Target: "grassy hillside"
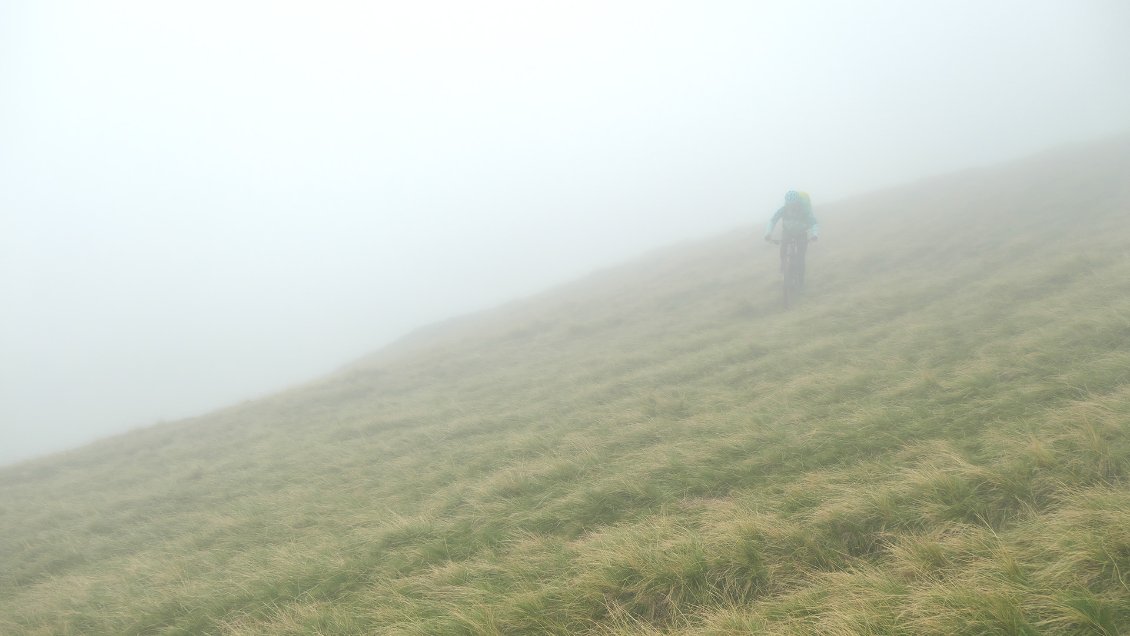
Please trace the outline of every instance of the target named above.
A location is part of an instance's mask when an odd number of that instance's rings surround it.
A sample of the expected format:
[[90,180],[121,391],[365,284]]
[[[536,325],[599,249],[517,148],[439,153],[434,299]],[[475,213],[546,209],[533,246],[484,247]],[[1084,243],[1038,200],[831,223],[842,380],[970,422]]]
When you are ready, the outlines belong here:
[[1015,164],[939,178],[822,207],[825,236],[810,252],[808,295],[788,313],[778,307],[774,250],[759,243],[752,227],[703,243],[676,246],[533,299],[431,329],[325,380],[208,416],[143,430],[65,454],[0,469],[0,633],[9,634],[1109,634],[1130,631],[1130,141],[1065,148]]

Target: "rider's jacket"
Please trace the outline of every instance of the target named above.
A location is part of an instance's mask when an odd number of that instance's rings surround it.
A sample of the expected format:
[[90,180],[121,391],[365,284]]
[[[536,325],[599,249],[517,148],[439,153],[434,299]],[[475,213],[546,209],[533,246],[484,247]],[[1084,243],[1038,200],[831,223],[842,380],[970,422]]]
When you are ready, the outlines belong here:
[[802,202],[798,201],[784,205],[775,213],[768,223],[765,234],[766,238],[771,235],[776,225],[780,221],[782,225],[782,239],[797,237],[803,235],[812,239],[819,235],[819,224],[812,212],[811,207]]

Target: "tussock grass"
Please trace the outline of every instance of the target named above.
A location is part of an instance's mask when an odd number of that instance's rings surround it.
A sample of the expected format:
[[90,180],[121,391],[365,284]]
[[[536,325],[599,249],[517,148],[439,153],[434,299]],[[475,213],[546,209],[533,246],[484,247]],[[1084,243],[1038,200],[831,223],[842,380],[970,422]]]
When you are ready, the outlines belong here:
[[[813,249],[808,297],[787,313],[778,308],[774,258],[745,232],[671,249],[532,299],[426,331],[327,379],[201,418],[154,427],[65,454],[0,469],[0,633],[23,634],[855,634],[1116,634],[1130,631],[1130,260],[1123,243],[1130,234],[1130,145],[1121,140],[1000,168],[939,179],[842,203],[824,211],[828,239]],[[1070,223],[1080,192],[1090,197],[1085,227]]]

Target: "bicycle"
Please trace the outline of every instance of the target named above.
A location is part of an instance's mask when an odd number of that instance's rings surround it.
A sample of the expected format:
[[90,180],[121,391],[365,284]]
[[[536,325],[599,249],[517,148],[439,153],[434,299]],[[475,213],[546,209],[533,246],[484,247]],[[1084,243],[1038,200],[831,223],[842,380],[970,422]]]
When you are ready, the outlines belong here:
[[783,305],[785,309],[789,309],[794,299],[798,296],[803,285],[803,257],[800,253],[802,237],[797,237],[780,240],[771,240],[770,242],[777,245],[782,245],[781,256],[781,271],[783,276],[782,287]]

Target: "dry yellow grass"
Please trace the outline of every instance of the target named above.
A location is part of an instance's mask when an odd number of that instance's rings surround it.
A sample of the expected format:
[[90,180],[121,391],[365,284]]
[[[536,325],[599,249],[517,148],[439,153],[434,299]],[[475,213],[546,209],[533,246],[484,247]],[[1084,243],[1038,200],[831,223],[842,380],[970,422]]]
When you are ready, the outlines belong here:
[[774,254],[745,232],[663,250],[613,271],[471,318],[435,328],[321,381],[194,420],[158,426],[61,455],[0,469],[0,633],[9,634],[932,634],[1114,634],[1130,630],[1130,261],[1124,242],[1130,235],[1130,143],[1126,139],[1043,155],[1018,164],[937,179],[832,205],[823,211],[827,239],[812,251],[809,295],[787,314],[778,308]]

